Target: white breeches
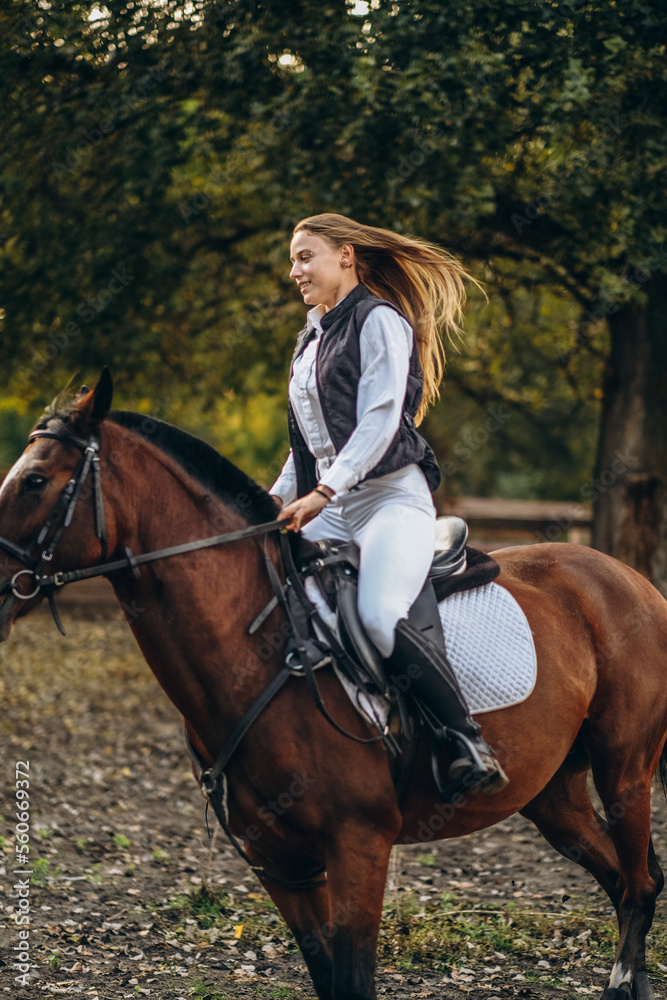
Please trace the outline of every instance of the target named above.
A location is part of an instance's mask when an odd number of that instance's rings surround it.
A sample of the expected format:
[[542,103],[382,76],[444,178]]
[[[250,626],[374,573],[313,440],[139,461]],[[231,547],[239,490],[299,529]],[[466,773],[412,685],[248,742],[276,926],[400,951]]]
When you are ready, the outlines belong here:
[[418,465],[414,464],[395,472],[363,482],[358,489],[349,492],[329,503],[317,517],[302,529],[302,534],[311,541],[327,538],[356,541],[360,548],[360,564],[358,590],[358,605],[360,618],[369,636],[384,658],[392,654],[395,638],[394,632],[397,621],[407,616],[410,608],[422,589],[434,556],[436,512],[425,477]]

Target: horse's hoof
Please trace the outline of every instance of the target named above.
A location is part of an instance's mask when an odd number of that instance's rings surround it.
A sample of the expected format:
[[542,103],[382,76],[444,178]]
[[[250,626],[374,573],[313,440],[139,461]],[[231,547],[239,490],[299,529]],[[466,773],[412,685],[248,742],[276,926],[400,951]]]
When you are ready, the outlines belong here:
[[655,1000],[655,995],[645,971],[640,971],[635,977],[633,982],[632,997],[636,1000]]
[[601,1000],[631,1000],[632,996],[633,996],[630,984],[625,983],[618,987],[614,988],[606,987],[601,997]]

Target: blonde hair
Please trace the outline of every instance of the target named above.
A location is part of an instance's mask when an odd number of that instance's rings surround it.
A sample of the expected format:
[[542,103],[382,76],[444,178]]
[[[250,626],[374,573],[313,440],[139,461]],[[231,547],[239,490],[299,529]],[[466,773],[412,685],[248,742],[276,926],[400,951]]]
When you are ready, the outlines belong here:
[[325,213],[302,219],[294,228],[293,235],[304,229],[327,240],[337,248],[348,242],[354,247],[356,268],[361,282],[374,294],[395,304],[407,317],[414,331],[423,375],[423,397],[415,419],[417,424],[421,422],[428,408],[438,397],[445,364],[443,336],[461,336],[462,308],[466,297],[465,280],[482,287],[452,255],[438,245],[422,239],[363,224],[342,215]]

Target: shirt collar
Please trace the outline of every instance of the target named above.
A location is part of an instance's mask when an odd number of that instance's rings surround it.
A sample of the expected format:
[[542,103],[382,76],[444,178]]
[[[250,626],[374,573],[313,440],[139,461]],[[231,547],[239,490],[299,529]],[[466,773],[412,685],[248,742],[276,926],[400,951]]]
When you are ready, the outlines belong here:
[[[320,333],[322,332],[321,319],[323,315],[325,315],[324,307],[319,303],[318,305],[309,310],[307,314],[307,322],[306,322],[308,334],[314,329]],[[349,292],[335,303],[335,307],[346,298]]]

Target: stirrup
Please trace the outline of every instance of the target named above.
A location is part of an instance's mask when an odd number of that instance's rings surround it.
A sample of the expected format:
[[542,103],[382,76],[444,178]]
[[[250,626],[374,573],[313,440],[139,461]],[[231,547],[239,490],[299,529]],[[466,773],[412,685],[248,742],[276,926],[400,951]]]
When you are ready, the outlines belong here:
[[491,749],[480,736],[476,740],[472,740],[463,733],[457,732],[454,739],[464,746],[465,755],[453,760],[448,771],[448,778],[451,783],[457,783],[464,781],[471,787],[478,785],[481,792],[486,795],[493,795],[504,789],[509,784],[509,779]]

